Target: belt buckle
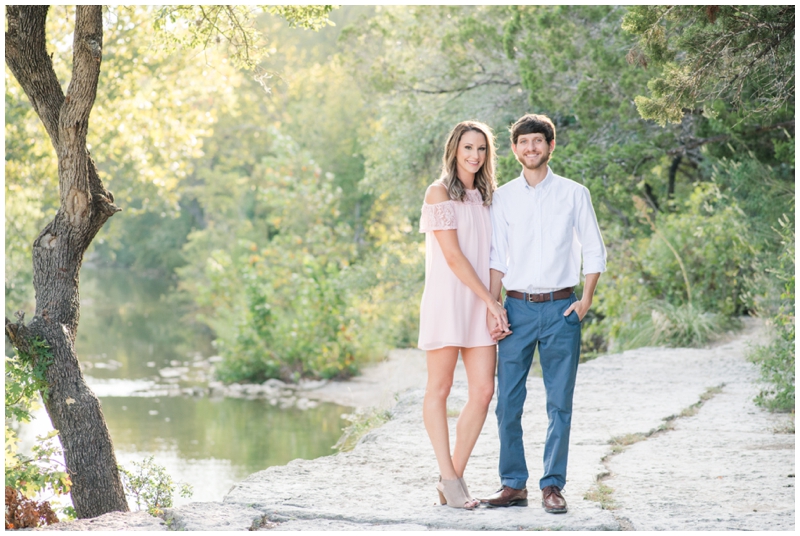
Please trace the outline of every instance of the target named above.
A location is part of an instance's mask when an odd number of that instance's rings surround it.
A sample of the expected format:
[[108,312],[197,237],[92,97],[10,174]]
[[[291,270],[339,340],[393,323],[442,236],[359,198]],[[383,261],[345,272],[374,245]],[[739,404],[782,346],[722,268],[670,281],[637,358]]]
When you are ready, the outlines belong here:
[[543,298],[545,296],[542,294],[533,294],[529,293],[527,294],[528,298],[527,301],[530,303],[539,303],[545,301]]

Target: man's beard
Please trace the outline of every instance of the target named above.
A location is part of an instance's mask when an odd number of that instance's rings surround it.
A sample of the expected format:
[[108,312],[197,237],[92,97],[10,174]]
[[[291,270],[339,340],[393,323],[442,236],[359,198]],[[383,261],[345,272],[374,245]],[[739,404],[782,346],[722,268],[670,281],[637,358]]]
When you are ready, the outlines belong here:
[[519,159],[518,160],[523,167],[528,170],[534,170],[538,169],[543,166],[546,166],[549,162],[552,153],[548,153],[546,157],[541,159],[538,164],[531,166],[526,165],[524,162]]

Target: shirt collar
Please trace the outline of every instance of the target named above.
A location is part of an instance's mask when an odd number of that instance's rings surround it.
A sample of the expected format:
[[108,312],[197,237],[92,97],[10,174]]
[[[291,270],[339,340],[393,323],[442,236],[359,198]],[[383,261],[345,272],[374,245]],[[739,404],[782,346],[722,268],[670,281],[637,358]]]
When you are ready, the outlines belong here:
[[530,186],[524,176],[524,171],[521,171],[519,178],[524,188],[531,191],[545,188],[554,181],[553,180],[554,174],[548,164],[548,170],[547,174],[541,183],[539,183],[534,189]]

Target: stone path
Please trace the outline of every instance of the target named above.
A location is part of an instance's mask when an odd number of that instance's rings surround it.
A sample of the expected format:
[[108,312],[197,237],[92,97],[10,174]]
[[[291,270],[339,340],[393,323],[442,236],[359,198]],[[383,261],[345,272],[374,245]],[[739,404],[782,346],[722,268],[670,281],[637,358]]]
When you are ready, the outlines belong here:
[[[546,425],[542,379],[530,377],[524,419],[526,457],[532,477],[529,488],[534,498],[528,508],[480,509],[470,512],[439,506],[435,489],[438,471],[421,419],[422,387],[401,394],[389,423],[365,435],[353,451],[313,460],[299,460],[258,472],[236,485],[221,503],[195,503],[167,511],[167,522],[153,519],[151,530],[239,530],[483,530],[551,529],[574,530],[794,530],[794,440],[792,416],[767,413],[753,405],[759,371],[745,359],[747,347],[763,336],[758,321],[748,321],[745,330],[725,343],[704,349],[647,348],[601,357],[580,366],[575,397],[569,468],[565,493],[570,509],[566,515],[547,515],[538,505],[536,490]],[[498,442],[493,404],[465,476],[475,496],[491,493],[498,487],[497,464]],[[464,403],[467,384],[458,380],[450,396],[454,409]],[[73,530],[92,530],[105,517],[62,525]],[[117,530],[137,530],[137,526],[119,526]]]

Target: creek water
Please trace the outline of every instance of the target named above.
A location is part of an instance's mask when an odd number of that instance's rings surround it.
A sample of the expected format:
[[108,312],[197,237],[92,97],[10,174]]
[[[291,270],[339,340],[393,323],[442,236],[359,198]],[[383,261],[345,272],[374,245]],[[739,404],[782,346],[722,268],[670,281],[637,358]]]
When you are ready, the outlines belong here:
[[[147,387],[171,383],[186,387],[197,383],[193,376],[164,377],[167,370],[191,370],[198,365],[205,365],[214,353],[211,334],[204,327],[187,322],[178,312],[183,308],[167,282],[139,277],[119,271],[84,268],[81,275],[81,318],[76,347],[87,381],[99,398],[114,445],[118,463],[128,468],[150,456],[177,481],[191,484],[195,492],[191,498],[175,497],[175,505],[201,501],[220,501],[234,483],[254,472],[298,458],[310,459],[331,454],[346,422],[340,416],[352,409],[332,404],[321,404],[307,409],[281,408],[265,400],[196,396],[153,396]],[[34,420],[20,429],[20,447],[24,450],[32,445],[35,437],[53,429],[44,410],[38,410]]]

